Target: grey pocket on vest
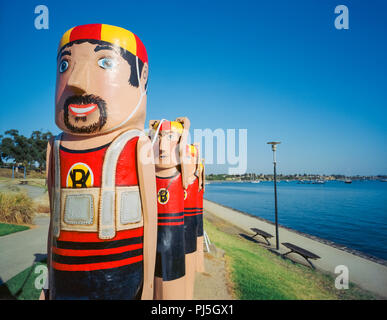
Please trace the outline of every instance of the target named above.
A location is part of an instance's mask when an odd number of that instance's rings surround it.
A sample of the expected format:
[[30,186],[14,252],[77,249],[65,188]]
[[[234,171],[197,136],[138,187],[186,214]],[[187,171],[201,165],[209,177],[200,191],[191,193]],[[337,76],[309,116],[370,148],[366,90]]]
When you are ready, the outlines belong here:
[[136,223],[141,221],[141,202],[138,190],[134,191],[128,191],[122,192],[121,196],[120,211],[120,220],[121,224]]
[[64,222],[68,224],[93,224],[93,218],[94,213],[93,206],[93,199],[92,195],[88,194],[82,194],[78,195],[67,195],[65,203]]

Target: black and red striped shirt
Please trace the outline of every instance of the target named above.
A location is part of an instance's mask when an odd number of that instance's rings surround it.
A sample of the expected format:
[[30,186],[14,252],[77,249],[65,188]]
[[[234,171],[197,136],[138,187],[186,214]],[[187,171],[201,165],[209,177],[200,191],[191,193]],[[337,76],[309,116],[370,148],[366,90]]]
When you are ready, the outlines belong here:
[[176,175],[171,177],[156,177],[158,208],[158,226],[165,226],[184,225],[184,190],[182,184],[181,172]]
[[68,271],[88,271],[115,268],[138,262],[143,260],[143,228],[136,228],[138,229],[119,231],[113,240],[100,240],[97,233],[93,233],[66,231],[61,231],[60,237],[54,241],[54,245],[52,249],[53,261],[53,268],[57,270]]

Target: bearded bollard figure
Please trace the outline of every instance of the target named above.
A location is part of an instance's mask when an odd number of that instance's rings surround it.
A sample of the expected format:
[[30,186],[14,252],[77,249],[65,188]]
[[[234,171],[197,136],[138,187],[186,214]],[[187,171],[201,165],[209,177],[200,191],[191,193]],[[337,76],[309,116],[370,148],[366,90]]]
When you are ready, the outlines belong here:
[[63,132],[49,143],[47,153],[47,173],[51,212],[51,218],[48,242],[49,299],[153,299],[153,288],[157,233],[157,209],[155,168],[153,162],[153,153],[150,142],[143,132],[146,113],[148,70],[148,60],[146,50],[140,39],[133,33],[122,28],[103,24],[91,24],[74,27],[65,33],[60,42],[57,59],[56,110],[56,124]]
[[184,189],[188,186],[187,171],[186,163],[182,161],[187,145],[187,137],[190,124],[188,118],[180,118],[175,121],[151,120],[149,126],[151,130],[150,134],[154,148],[156,173],[158,218],[158,232],[156,262],[155,273],[155,299],[161,300],[186,299],[186,276],[185,253],[184,218]]

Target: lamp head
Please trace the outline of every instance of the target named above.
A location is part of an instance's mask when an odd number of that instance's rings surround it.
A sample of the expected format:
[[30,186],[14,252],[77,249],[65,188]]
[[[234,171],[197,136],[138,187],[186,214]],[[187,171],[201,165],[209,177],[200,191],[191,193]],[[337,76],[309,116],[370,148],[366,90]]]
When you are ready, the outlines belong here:
[[282,143],[280,142],[276,142],[272,141],[274,142],[268,142],[266,143],[272,145],[272,150],[273,152],[276,151],[276,145]]

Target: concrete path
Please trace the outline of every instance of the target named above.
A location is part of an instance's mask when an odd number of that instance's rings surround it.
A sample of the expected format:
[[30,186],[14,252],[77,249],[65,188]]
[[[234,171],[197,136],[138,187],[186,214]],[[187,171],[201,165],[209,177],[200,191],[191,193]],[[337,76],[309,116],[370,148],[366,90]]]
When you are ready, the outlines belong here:
[[[348,268],[349,280],[363,288],[377,294],[382,297],[387,298],[387,266],[382,264],[340,249],[326,243],[321,239],[308,237],[290,229],[279,227],[279,235],[280,243],[289,242],[312,252],[322,258],[317,260],[312,260],[315,267],[323,271],[331,273],[336,277],[335,268],[340,265],[344,265]],[[255,234],[249,229],[254,227],[270,233],[275,236],[275,229],[274,224],[244,213],[232,209],[204,199],[204,209],[220,218],[233,224],[246,231],[246,235],[251,236]],[[308,265],[303,258],[296,254],[292,253],[286,256],[295,261]],[[290,251],[281,244],[279,253],[284,253]],[[275,237],[270,240],[271,244],[271,248],[275,248]],[[265,241],[257,236],[256,240],[264,242]]]
[[5,192],[14,192],[21,191],[26,192],[28,196],[29,196],[33,199],[40,197],[46,193],[45,189],[43,187],[39,187],[34,185],[23,185],[19,184],[20,179],[14,179],[16,180],[0,181],[0,191]]
[[47,193],[46,192],[45,189],[40,187],[28,185],[17,185],[17,187],[23,191],[25,191],[28,195],[30,197],[33,199],[38,198],[42,196]]
[[31,266],[34,262],[42,260],[46,258],[47,250],[47,240],[49,221],[49,216],[39,215],[34,218],[35,226],[29,230],[23,231],[0,237],[0,284],[4,283],[22,271]]
[[[49,223],[49,216],[37,216],[34,221],[36,225],[34,228],[24,231],[11,234],[6,236],[0,237],[0,284],[4,283],[36,262],[46,258],[47,235]],[[224,252],[220,249],[211,246],[211,253],[205,252],[205,273],[196,273],[194,295],[194,300],[228,300],[233,299],[227,277],[225,264],[225,260],[223,256]]]

